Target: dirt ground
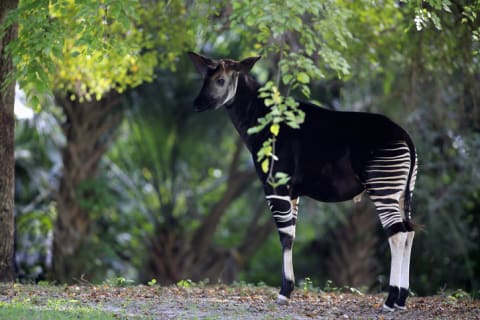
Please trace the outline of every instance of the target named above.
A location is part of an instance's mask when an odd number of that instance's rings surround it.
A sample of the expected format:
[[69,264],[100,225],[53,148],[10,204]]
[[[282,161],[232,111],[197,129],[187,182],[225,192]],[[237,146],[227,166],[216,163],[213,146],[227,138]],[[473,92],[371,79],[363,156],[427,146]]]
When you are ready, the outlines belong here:
[[0,303],[6,304],[11,303],[22,304],[30,308],[48,308],[53,305],[58,310],[79,307],[109,312],[114,318],[127,319],[301,319],[480,319],[480,300],[475,300],[464,294],[457,294],[427,297],[411,297],[408,301],[408,311],[382,312],[381,307],[385,295],[370,295],[358,293],[322,292],[315,290],[296,289],[288,306],[281,306],[274,303],[278,289],[263,286],[259,287],[246,285],[232,286],[223,285],[182,287],[140,286],[116,287],[106,286],[37,286],[16,284],[15,286],[0,293]]

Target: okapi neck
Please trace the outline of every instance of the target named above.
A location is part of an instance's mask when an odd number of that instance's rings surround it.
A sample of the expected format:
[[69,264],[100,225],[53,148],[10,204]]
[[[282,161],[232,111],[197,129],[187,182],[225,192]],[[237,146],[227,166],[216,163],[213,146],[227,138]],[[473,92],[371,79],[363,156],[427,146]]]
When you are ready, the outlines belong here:
[[[226,107],[229,116],[233,124],[245,143],[248,149],[252,150],[253,145],[252,135],[247,134],[247,130],[257,124],[257,119],[266,115],[269,109],[264,105],[263,100],[258,97],[258,91],[261,85],[248,75],[242,74],[239,76],[237,89],[234,100]],[[254,134],[253,136],[258,137],[258,134]]]

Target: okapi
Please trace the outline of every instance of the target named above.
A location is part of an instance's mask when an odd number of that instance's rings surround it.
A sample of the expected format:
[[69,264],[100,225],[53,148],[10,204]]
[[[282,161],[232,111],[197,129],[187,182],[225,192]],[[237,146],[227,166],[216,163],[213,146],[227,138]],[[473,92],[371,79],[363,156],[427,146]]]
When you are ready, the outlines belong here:
[[299,102],[299,107],[305,114],[305,121],[298,130],[282,124],[275,146],[276,159],[274,171],[288,173],[290,179],[286,185],[274,188],[267,182],[268,175],[263,172],[255,157],[270,133],[268,129],[249,136],[246,130],[257,125],[257,119],[266,115],[269,110],[259,96],[260,85],[248,73],[260,57],[252,57],[239,61],[228,59],[213,60],[190,51],[189,56],[203,79],[201,91],[194,101],[195,111],[202,111],[225,107],[232,122],[252,156],[279,234],[283,255],[282,285],[276,303],[287,304],[294,287],[294,273],[292,261],[292,249],[294,241],[299,199],[303,195],[324,202],[336,202],[349,200],[365,191],[375,206],[381,223],[387,235],[391,253],[391,265],[388,295],[383,307],[387,311],[404,308],[409,288],[410,255],[414,236],[410,212],[412,193],[416,179],[417,161],[414,144],[405,130],[385,116],[373,113],[332,111],[307,102]]

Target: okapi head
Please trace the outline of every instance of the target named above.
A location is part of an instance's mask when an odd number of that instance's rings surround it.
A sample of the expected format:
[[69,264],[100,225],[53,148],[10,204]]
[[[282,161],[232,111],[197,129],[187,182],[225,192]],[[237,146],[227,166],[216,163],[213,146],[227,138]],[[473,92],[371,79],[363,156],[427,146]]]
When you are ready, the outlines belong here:
[[222,106],[227,106],[233,101],[237,91],[238,80],[241,73],[247,74],[258,60],[261,58],[260,56],[247,58],[241,61],[236,61],[229,59],[214,60],[192,52],[188,52],[189,56],[203,79],[203,84],[200,92],[194,102],[194,109],[199,112],[211,109],[216,109]]

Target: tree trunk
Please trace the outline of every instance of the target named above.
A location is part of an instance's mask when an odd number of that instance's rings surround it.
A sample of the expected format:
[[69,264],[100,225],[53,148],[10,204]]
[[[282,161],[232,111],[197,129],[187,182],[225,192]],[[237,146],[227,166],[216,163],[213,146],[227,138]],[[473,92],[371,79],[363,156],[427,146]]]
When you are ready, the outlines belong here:
[[[208,278],[215,281],[219,279],[223,282],[228,283],[235,281],[237,268],[243,264],[267,238],[274,226],[270,218],[267,222],[259,222],[266,209],[265,205],[257,207],[256,212],[246,213],[252,215],[251,223],[246,229],[243,241],[237,248],[222,248],[214,245],[213,240],[216,228],[229,207],[252,183],[256,176],[254,170],[242,171],[238,170],[243,144],[239,143],[230,165],[226,190],[217,203],[211,208],[210,212],[201,222],[200,226],[190,234],[171,226],[158,225],[153,235],[149,240],[149,250],[146,267],[141,280],[145,282],[154,278],[162,284],[171,284],[183,279],[190,279],[194,281],[199,281]],[[251,234],[257,235],[252,239]]]
[[378,240],[376,236],[376,228],[377,222],[375,214],[370,202],[363,196],[361,202],[353,204],[354,208],[345,225],[336,232],[333,239],[334,243],[331,253],[327,262],[327,266],[329,277],[333,280],[334,284],[342,286],[349,286],[357,288],[366,287],[369,289],[375,284],[378,267],[378,263],[375,258],[375,253]]
[[[249,225],[245,230],[242,242],[236,248],[232,248],[220,250],[211,246],[209,252],[197,258],[196,268],[192,272],[192,277],[195,281],[207,279],[219,280],[223,283],[230,284],[237,280],[237,273],[250,259],[255,254],[257,250],[267,239],[273,230],[275,230],[275,225],[270,214],[266,214],[267,210],[266,202],[262,196],[260,204],[253,215]],[[261,222],[261,217],[267,217],[266,221]]]
[[56,196],[57,206],[57,217],[54,228],[53,239],[53,261],[51,277],[55,280],[65,284],[82,278],[88,279],[91,263],[84,255],[89,250],[81,250],[88,240],[91,224],[91,219],[88,211],[81,202],[92,195],[89,191],[83,192],[79,189],[82,183],[96,178],[100,160],[108,149],[113,136],[113,132],[118,126],[124,113],[119,110],[119,95],[112,91],[99,101],[90,101],[80,102],[71,100],[68,95],[55,95],[56,102],[64,111],[66,117],[63,128],[66,139],[66,144],[62,151],[63,169],[58,191]]
[[275,228],[273,221],[269,219],[262,223],[258,221],[258,217],[265,214],[266,206],[262,206],[253,216],[251,224],[246,230],[242,243],[234,248],[222,248],[211,243],[203,253],[198,252],[196,244],[193,240],[188,241],[189,236],[166,228],[156,233],[156,237],[151,240],[147,268],[146,272],[142,276],[141,282],[145,282],[154,278],[161,284],[168,285],[183,279],[190,279],[194,281],[201,281],[207,279],[229,284],[237,280],[237,272],[255,253]]
[[[231,179],[223,196],[212,208],[209,215],[204,218],[201,225],[193,236],[170,226],[158,226],[153,236],[150,240],[148,261],[144,281],[154,278],[158,280],[161,284],[170,284],[186,278],[196,281],[202,280],[212,273],[211,268],[220,269],[224,261],[230,257],[229,250],[212,247],[212,241],[215,230],[221,218],[232,203],[236,199],[241,195],[247,186],[251,184],[254,176],[254,172],[239,172],[235,174],[235,179]],[[200,230],[208,230],[208,234],[199,233]]]
[[[14,246],[14,129],[15,125],[14,116],[14,107],[15,83],[14,81],[0,91],[0,282],[9,282],[13,281],[15,277],[13,264]],[[8,44],[17,37],[17,26],[15,25],[7,29],[0,43],[0,87],[2,87],[8,75],[12,72],[14,68],[11,57],[7,55],[5,49]],[[0,7],[0,25],[3,24],[7,13],[16,8],[18,4],[18,0],[2,0]]]

